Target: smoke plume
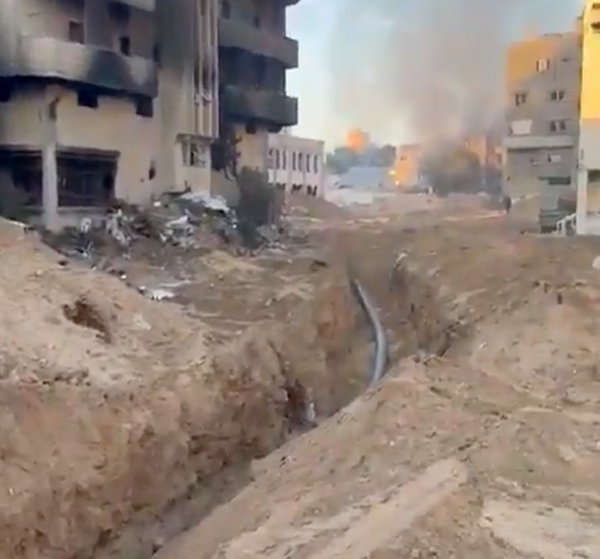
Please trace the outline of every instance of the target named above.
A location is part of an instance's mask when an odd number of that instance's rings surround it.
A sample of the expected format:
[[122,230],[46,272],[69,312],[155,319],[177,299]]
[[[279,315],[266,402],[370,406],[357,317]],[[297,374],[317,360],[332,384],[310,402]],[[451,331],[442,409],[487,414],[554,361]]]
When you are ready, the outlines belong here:
[[434,0],[342,0],[336,16],[329,57],[332,80],[332,108],[335,118],[345,126],[358,126],[385,140],[399,142],[398,130],[408,131],[412,140],[422,143],[443,140],[486,129],[501,112],[503,100],[502,84],[505,49],[509,42],[527,31],[570,30],[580,2],[574,0]]

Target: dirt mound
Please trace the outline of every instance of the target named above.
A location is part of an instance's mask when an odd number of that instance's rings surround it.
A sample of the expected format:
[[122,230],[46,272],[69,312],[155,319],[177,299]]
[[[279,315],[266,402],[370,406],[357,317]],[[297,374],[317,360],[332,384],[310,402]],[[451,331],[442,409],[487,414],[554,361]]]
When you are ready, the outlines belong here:
[[[288,558],[441,557],[595,557],[600,549],[597,485],[600,480],[596,430],[600,397],[600,379],[590,357],[587,368],[577,355],[541,353],[535,372],[521,381],[520,372],[530,370],[532,355],[527,356],[531,336],[518,340],[522,316],[512,323],[513,339],[508,341],[513,361],[501,361],[507,354],[498,350],[483,370],[478,339],[460,359],[433,359],[425,366],[405,359],[382,385],[346,408],[320,428],[301,437],[254,465],[255,482],[193,530],[172,543],[155,559],[178,559],[186,557],[239,559],[247,554],[275,559]],[[569,318],[572,309],[550,319],[556,309],[543,313],[556,337],[559,320]],[[580,334],[585,321],[579,321],[575,327]],[[544,302],[532,300],[530,310]]]
[[[336,393],[337,379],[347,375],[358,380],[364,373],[370,344],[361,327],[363,320],[342,270],[325,270],[320,277],[321,288],[313,303],[291,315],[288,324],[264,323],[215,350],[209,344],[205,325],[190,317],[177,305],[148,300],[116,279],[97,272],[72,266],[37,240],[35,235],[7,222],[0,222],[0,242],[4,265],[0,271],[0,335],[1,433],[0,492],[7,497],[0,503],[0,556],[17,558],[93,556],[108,548],[118,555],[123,549],[115,539],[131,520],[151,523],[157,516],[226,467],[267,453],[285,440],[305,419],[310,423],[313,405],[318,414],[330,414],[348,401]],[[362,346],[365,358],[348,358],[352,346]],[[134,545],[134,552],[143,554],[149,540]],[[186,528],[190,520],[182,517],[178,529]]]
[[[599,466],[598,437],[600,390],[596,328],[600,304],[600,278],[591,265],[596,249],[586,241],[558,240],[551,242],[502,230],[511,224],[497,224],[494,237],[471,225],[462,229],[440,228],[389,239],[390,247],[400,244],[408,254],[403,275],[396,281],[397,296],[383,299],[395,289],[369,272],[365,275],[379,301],[388,301],[383,313],[389,330],[403,331],[407,341],[406,352],[443,338],[444,321],[456,317],[468,331],[442,352],[434,342],[424,363],[402,358],[382,385],[358,399],[327,422],[253,465],[254,482],[190,531],[167,546],[155,559],[214,558],[238,559],[250,555],[274,559],[484,557],[595,557],[600,553],[598,501]],[[365,270],[373,259],[362,245]],[[430,294],[438,295],[437,303],[426,305]],[[382,236],[376,240],[381,248],[388,241]],[[416,321],[409,320],[414,307]]]

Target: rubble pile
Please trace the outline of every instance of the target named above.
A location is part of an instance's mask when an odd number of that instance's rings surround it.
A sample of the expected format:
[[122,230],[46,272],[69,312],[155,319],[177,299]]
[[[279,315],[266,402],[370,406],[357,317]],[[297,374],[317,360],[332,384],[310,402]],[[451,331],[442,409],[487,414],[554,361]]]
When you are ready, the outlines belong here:
[[43,231],[43,239],[53,248],[66,256],[88,259],[93,267],[99,267],[112,257],[123,256],[130,258],[145,256],[152,260],[164,260],[165,251],[172,253],[174,248],[185,252],[206,253],[216,249],[230,248],[240,255],[262,248],[283,248],[284,242],[302,242],[306,236],[291,232],[288,225],[281,221],[277,224],[257,226],[250,230],[246,227],[240,227],[239,212],[229,206],[223,198],[202,192],[166,193],[150,207],[144,208],[122,202],[115,203],[101,219],[83,218],[77,227],[69,227],[57,234]]

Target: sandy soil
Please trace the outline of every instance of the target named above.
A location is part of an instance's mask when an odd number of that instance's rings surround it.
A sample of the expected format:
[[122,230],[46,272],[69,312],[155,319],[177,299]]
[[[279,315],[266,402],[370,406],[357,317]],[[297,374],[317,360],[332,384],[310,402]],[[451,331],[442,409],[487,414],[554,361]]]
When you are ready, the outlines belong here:
[[[319,201],[296,200],[290,212],[292,221],[312,232],[308,244],[237,258],[219,251],[185,264],[195,273],[174,302],[152,302],[113,277],[70,264],[17,227],[0,221],[0,322],[0,385],[2,389],[0,444],[0,556],[18,559],[147,559],[157,551],[156,559],[269,557],[276,559],[431,557],[600,557],[599,445],[597,432],[600,383],[596,338],[600,277],[590,264],[600,252],[598,240],[548,239],[531,234],[531,212],[518,208],[509,218],[460,200],[434,210],[421,207],[423,200],[398,198],[376,209],[346,211]],[[363,392],[372,349],[367,324],[349,289],[348,273],[361,279],[379,306],[390,344],[390,372],[384,382],[344,407]],[[308,404],[315,405],[319,426],[306,432]],[[129,273],[154,274],[144,262],[131,262]]]
[[[390,304],[390,293],[402,289],[410,302],[416,292],[434,294],[436,302],[425,307],[413,303],[413,317],[404,315],[399,322],[415,322],[411,347],[422,350],[395,362],[385,381],[319,427],[253,464],[254,482],[188,532],[157,553],[156,559],[269,557],[273,559],[485,557],[564,558],[600,556],[600,498],[598,494],[600,447],[597,433],[600,390],[597,341],[600,277],[590,264],[600,252],[599,241],[580,239],[550,239],[524,233],[522,216],[472,215],[467,219],[424,224],[413,231],[388,222],[370,233],[358,228],[346,232],[345,245],[353,256],[361,258],[360,272],[376,294],[390,331],[399,305]],[[455,328],[451,345],[427,347],[432,335]],[[396,272],[390,274],[397,252],[408,253]]]

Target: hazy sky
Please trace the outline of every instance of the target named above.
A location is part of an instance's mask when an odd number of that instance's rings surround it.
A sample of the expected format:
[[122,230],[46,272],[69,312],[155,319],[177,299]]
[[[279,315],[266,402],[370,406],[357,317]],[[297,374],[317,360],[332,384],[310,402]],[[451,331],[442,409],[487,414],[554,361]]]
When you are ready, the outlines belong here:
[[[291,95],[299,96],[300,102],[300,121],[295,133],[305,136],[324,139],[329,143],[338,142],[352,126],[368,127],[366,120],[370,121],[374,140],[398,143],[411,140],[409,128],[399,115],[391,127],[384,116],[376,113],[383,103],[373,100],[373,119],[369,117],[369,99],[377,92],[360,91],[361,85],[352,81],[347,89],[353,90],[344,109],[332,81],[332,51],[338,59],[344,56],[345,51],[367,49],[378,39],[378,31],[373,32],[372,26],[362,34],[358,32],[363,21],[374,22],[390,32],[395,26],[413,33],[420,33],[423,18],[428,19],[432,4],[436,8],[436,2],[451,4],[454,0],[363,0],[352,2],[345,0],[302,0],[288,11],[288,34],[300,41],[300,69],[288,72],[288,88]],[[518,26],[526,26],[530,32],[569,30],[583,0],[516,0],[519,6],[529,5],[528,11],[520,9]],[[367,66],[372,66],[381,55],[373,50],[367,57]],[[349,114],[355,96],[362,107],[353,114]],[[492,2],[497,5],[498,0],[477,0],[482,3]],[[351,122],[362,118],[363,122]],[[343,33],[346,27],[350,33]],[[510,0],[504,0],[507,6]],[[365,8],[361,14],[361,5]]]

